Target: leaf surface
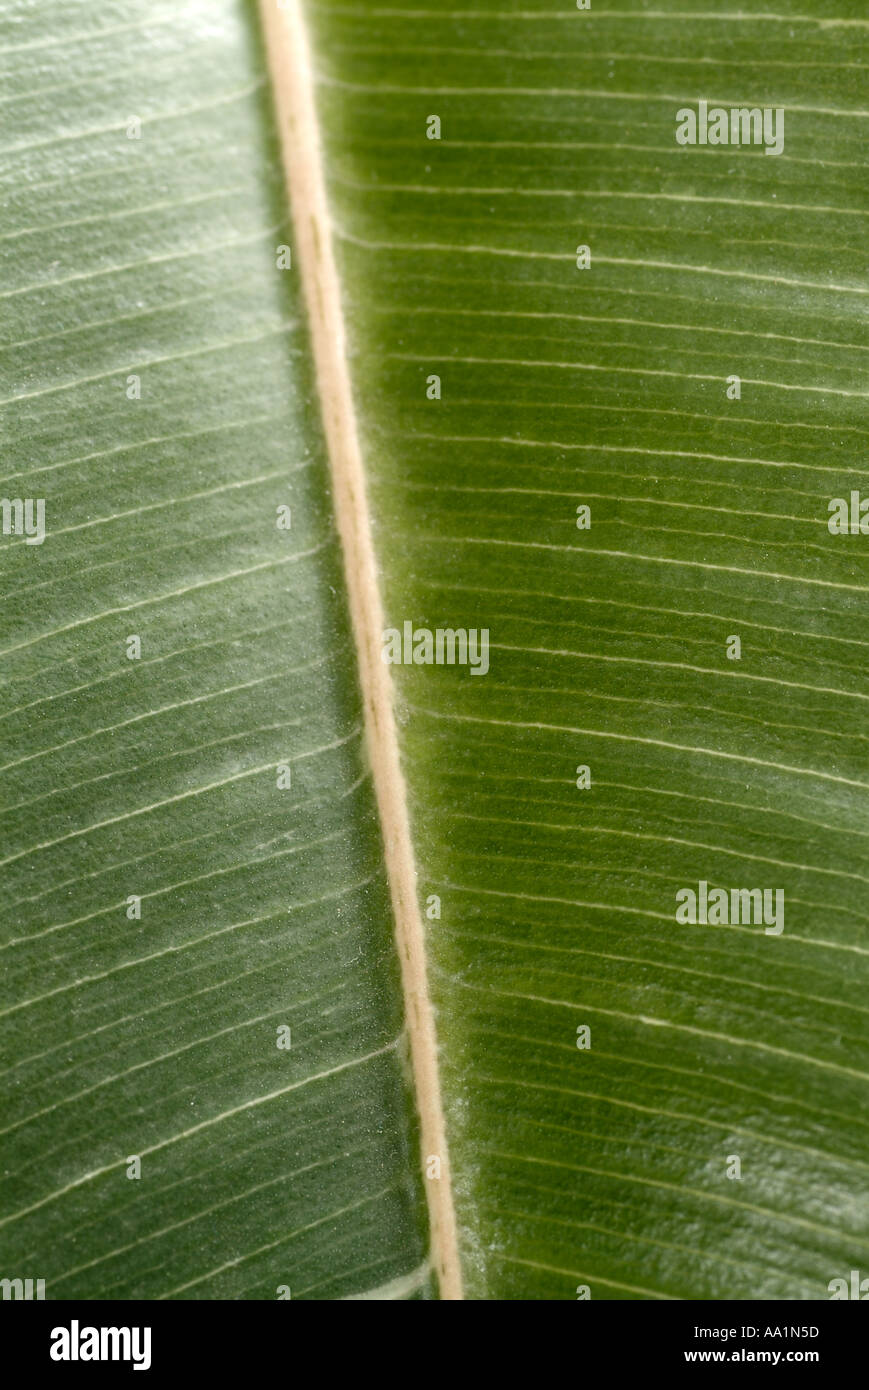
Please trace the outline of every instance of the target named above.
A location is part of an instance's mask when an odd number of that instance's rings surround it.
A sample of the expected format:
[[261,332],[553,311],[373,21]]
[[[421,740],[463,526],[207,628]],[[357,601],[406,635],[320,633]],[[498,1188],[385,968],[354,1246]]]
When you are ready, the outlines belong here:
[[[865,536],[829,534],[828,501],[866,487],[865,16],[858,4],[688,5],[505,3],[352,5],[314,0],[323,123],[390,624],[490,630],[490,668],[396,665],[422,893],[442,899],[429,939],[468,1296],[479,1298],[647,1298],[826,1298],[828,1281],[865,1264],[869,1231],[867,1192],[867,672]],[[784,109],[784,150],[677,145],[676,111],[699,104]],[[711,888],[783,890],[783,926],[677,924],[676,892]],[[590,507],[591,529],[577,529],[579,506]],[[590,247],[591,268],[576,268],[580,245]],[[726,396],[731,376],[741,377],[741,399]]]
[[402,1016],[390,923],[319,419],[295,274],[278,269],[279,249],[292,241],[256,18],[250,7],[225,0],[156,9],[150,5],[5,7],[0,38],[4,70],[3,496],[45,499],[45,542],[3,536],[2,567],[3,1009],[3,1274],[46,1279],[48,1298],[342,1298],[395,1282],[406,1297],[427,1289],[411,1106],[403,1071]]
[[[388,624],[489,633],[488,669],[424,662],[392,668],[433,995],[465,1296],[474,1299],[817,1299],[869,1258],[865,885],[869,881],[865,536],[829,532],[829,502],[869,487],[865,455],[865,18],[856,0],[642,5],[633,1],[580,11],[567,0],[392,4],[307,0],[322,152],[334,228],[354,396]],[[0,536],[0,769],[3,775],[3,1273],[46,1278],[51,1298],[425,1298],[434,1294],[420,1150],[396,948],[349,613],[358,576],[344,578],[296,252],[256,7],[234,0],[155,7],[0,7],[5,212],[0,226],[3,496],[46,500],[45,543]],[[677,144],[677,112],[701,103],[784,111],[783,150]],[[767,889],[776,919],[680,923],[677,895]]]

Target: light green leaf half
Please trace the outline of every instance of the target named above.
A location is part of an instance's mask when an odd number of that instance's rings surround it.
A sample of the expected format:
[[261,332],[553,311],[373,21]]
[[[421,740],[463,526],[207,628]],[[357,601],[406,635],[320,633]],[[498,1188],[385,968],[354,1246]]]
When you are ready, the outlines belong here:
[[[142,4],[7,7],[0,33],[3,80],[3,496],[45,498],[47,535],[42,545],[2,538],[2,660],[3,1108],[2,1274],[45,1279],[47,1298],[276,1298],[343,1298],[404,1279],[411,1294],[427,1288],[415,1140],[403,1071],[402,1011],[338,554],[296,275],[277,269],[278,248],[292,241],[255,14],[232,0],[155,9]],[[141,659],[127,659],[129,636],[141,638]],[[277,529],[282,506],[291,507],[291,530]],[[141,1157],[141,1178],[127,1178],[130,1157]]]

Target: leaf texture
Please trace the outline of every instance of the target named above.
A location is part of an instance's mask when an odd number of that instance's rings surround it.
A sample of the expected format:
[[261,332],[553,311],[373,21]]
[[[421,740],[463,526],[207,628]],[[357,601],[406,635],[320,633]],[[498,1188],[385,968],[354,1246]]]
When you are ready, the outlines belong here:
[[[469,1297],[482,1298],[826,1298],[828,1282],[865,1262],[869,1231],[866,1147],[867,672],[865,536],[829,534],[828,500],[866,486],[865,13],[850,3],[603,5],[581,12],[569,3],[351,4],[312,0],[326,145],[389,616],[395,627],[489,629],[490,668],[396,665],[423,894],[442,899],[428,931]],[[784,109],[784,149],[678,145],[676,112],[699,103]],[[712,887],[783,890],[783,929],[676,923],[677,891]]]
[[[465,1295],[472,1299],[817,1299],[869,1258],[867,952],[866,536],[830,532],[830,503],[866,493],[865,15],[856,0],[618,2],[580,10],[569,0],[305,0],[316,88],[325,172],[382,593],[401,659],[392,669],[433,995]],[[3,497],[45,501],[46,539],[0,535],[3,964],[2,1273],[47,1279],[47,1297],[400,1299],[437,1297],[423,1184],[439,1180],[420,1142],[398,961],[349,612],[358,576],[343,570],[293,227],[310,210],[288,204],[259,16],[246,1],[39,6],[0,4],[3,95],[0,356]],[[701,106],[781,112],[782,147],[678,143],[680,113]],[[486,661],[437,662],[425,633],[488,633]],[[719,894],[738,921],[685,921],[685,904]]]
[[401,1007],[388,906],[315,396],[295,274],[277,267],[290,230],[255,11],[232,0],[162,8],[147,4],[4,6],[0,34],[4,97],[2,258],[3,496],[45,500],[47,536],[37,545],[16,534],[2,537],[2,653],[3,1109],[2,1273],[46,1280],[48,1298],[340,1298],[395,1284],[402,1298],[428,1292],[412,1107],[405,1079]]

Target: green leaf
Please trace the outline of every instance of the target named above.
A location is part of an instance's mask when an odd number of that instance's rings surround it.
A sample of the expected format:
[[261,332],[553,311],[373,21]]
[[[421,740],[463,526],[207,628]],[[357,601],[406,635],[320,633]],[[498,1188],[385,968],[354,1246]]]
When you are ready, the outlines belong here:
[[[48,1298],[429,1297],[449,1255],[452,1201],[466,1298],[817,1299],[869,1259],[866,982],[866,536],[830,533],[829,502],[866,491],[863,15],[855,0],[646,8],[632,1],[580,12],[569,0],[416,4],[306,0],[322,148],[287,120],[278,27],[269,29],[274,103],[257,9],[241,0],[36,7],[0,4],[3,73],[2,495],[46,501],[45,543],[0,535],[3,957],[2,1274],[46,1279]],[[418,663],[391,667],[418,882],[419,913],[402,898],[390,810],[390,708],[376,693],[373,616],[346,526],[347,476],[327,392],[343,346],[324,332],[329,263],[306,250],[311,207],[287,206],[280,143],[288,166],[326,171],[358,429],[387,626],[489,632],[488,665]],[[676,143],[677,112],[701,103],[784,111],[783,151]],[[440,1108],[404,952],[424,922],[449,1160],[440,1179],[427,1175]],[[677,921],[677,894],[780,889],[776,919],[719,925]]]
[[[45,543],[2,537],[2,872],[4,915],[2,1274],[45,1279],[47,1298],[257,1298],[347,1297],[412,1275],[426,1258],[411,1111],[404,1075],[401,1003],[341,575],[296,275],[277,269],[278,248],[292,240],[255,16],[232,0],[164,10],[143,3],[6,13],[0,34],[4,79],[3,496],[45,499]],[[291,530],[278,529],[279,508],[291,506]],[[424,1269],[407,1290],[427,1287]]]
[[[828,1298],[827,1283],[869,1259],[867,1132],[867,735],[866,536],[828,533],[828,500],[869,486],[866,458],[865,106],[861,68],[867,21],[857,3],[715,6],[542,3],[312,4],[328,165],[390,623],[490,630],[490,670],[396,666],[421,885],[443,903],[428,938],[468,1297],[479,1298],[619,1298]],[[675,112],[699,102],[785,109],[783,150],[678,146]],[[677,925],[675,892],[704,880],[714,887],[783,889],[785,927]],[[729,376],[742,377],[741,400],[726,398]],[[591,268],[577,269],[577,246],[590,246]],[[441,399],[427,399],[429,376],[441,376]],[[741,660],[727,659],[730,636],[741,636]],[[581,504],[591,508],[591,529],[576,529]],[[430,116],[440,116],[441,140],[426,138]],[[741,1158],[742,1179],[727,1178],[731,1154]],[[591,787],[576,787],[579,766],[590,767]]]

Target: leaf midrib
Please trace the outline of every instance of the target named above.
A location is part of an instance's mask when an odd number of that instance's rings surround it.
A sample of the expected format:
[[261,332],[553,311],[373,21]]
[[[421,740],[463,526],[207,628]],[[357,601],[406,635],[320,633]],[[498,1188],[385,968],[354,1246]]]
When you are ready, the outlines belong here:
[[[281,9],[271,0],[261,0],[260,8],[290,206],[294,221],[294,245],[307,307],[312,353],[331,474],[335,516],[340,539],[363,704],[366,739],[383,841],[385,866],[390,890],[424,1166],[432,1265],[438,1276],[440,1298],[450,1300],[462,1299],[462,1278],[439,1071],[436,1033],[428,980],[424,930],[417,897],[416,872],[405,783],[401,766],[391,678],[381,658],[381,635],[385,627],[366,491],[366,483],[346,352],[340,283],[332,249],[332,224],[325,187],[309,45],[300,0],[286,0]],[[439,1176],[428,1176],[428,1162],[439,1159]]]

